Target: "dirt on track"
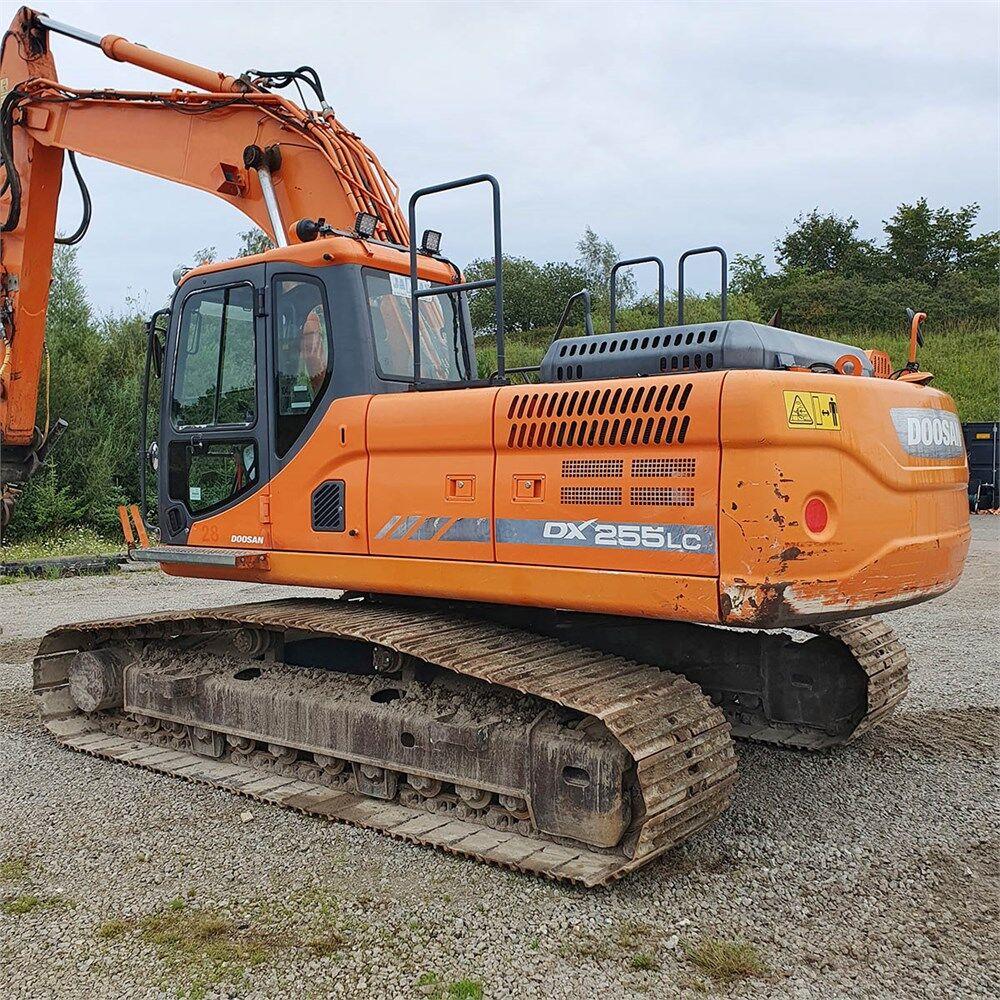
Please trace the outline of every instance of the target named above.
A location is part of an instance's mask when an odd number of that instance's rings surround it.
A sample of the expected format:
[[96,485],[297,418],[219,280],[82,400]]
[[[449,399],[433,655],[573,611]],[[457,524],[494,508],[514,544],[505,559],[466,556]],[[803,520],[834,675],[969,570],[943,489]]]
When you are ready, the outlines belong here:
[[477,997],[544,998],[704,997],[763,998],[981,998],[997,996],[1000,962],[997,807],[1000,802],[1000,521],[975,517],[972,553],[960,586],[935,602],[886,616],[906,640],[913,659],[911,693],[898,715],[854,746],[821,755],[738,745],[741,773],[732,808],[715,826],[621,883],[600,891],[567,888],[387,840],[371,832],[333,825],[126,767],[114,767],[59,749],[41,729],[30,698],[28,661],[41,634],[59,623],[155,610],[228,604],[303,594],[300,590],[171,579],[154,572],[19,583],[1,587],[0,692],[0,995],[22,997]]

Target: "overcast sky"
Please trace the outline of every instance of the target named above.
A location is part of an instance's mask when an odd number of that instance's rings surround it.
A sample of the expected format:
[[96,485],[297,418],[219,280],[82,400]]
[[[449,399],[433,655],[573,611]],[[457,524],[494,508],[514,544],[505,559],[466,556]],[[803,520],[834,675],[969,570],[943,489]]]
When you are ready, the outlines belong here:
[[[400,184],[404,200],[415,187],[486,170],[498,176],[503,190],[505,250],[540,260],[573,259],[580,232],[588,224],[629,257],[657,253],[671,263],[685,247],[718,242],[734,253],[767,252],[798,212],[815,207],[859,218],[865,235],[876,236],[897,203],[926,196],[935,207],[980,202],[983,227],[998,227],[998,4],[981,4],[493,3],[175,2],[118,3],[47,0],[50,16],[101,35],[111,33],[234,75],[249,67],[276,69],[315,65],[339,118],[365,138]],[[157,308],[171,288],[171,271],[207,244],[229,257],[246,222],[233,208],[207,195],[94,161],[80,159],[94,199],[94,221],[79,255],[93,302],[102,310],[119,310],[128,295]],[[444,252],[461,263],[491,250],[486,194],[441,196],[420,222],[444,230]],[[107,60],[98,50],[56,37],[54,47],[60,79],[73,85],[170,90],[162,78]],[[77,188],[69,176],[63,186],[59,229],[71,232],[80,217]],[[717,266],[691,266],[691,285],[705,287]]]

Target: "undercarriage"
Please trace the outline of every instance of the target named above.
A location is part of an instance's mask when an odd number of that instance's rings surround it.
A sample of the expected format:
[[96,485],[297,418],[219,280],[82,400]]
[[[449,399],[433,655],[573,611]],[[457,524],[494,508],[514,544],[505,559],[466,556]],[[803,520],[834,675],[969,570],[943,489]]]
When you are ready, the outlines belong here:
[[542,875],[589,885],[606,883],[644,865],[713,822],[726,809],[737,772],[732,736],[816,749],[849,741],[889,713],[906,692],[906,654],[887,626],[867,618],[838,624],[805,641],[783,634],[749,633],[685,624],[478,606],[368,598],[296,600],[96,622],[54,630],[43,640],[35,664],[35,690],[44,723],[60,742],[73,749],[201,782],[317,815],[378,829],[399,838]]

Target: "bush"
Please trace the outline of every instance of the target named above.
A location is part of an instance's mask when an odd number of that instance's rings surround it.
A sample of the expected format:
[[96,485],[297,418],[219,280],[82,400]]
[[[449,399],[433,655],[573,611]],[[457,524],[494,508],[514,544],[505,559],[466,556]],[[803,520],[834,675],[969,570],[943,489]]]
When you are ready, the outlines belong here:
[[[29,483],[15,509],[9,532],[10,541],[39,533],[58,532],[73,524],[86,523],[108,533],[117,532],[117,504],[134,500],[138,493],[137,446],[137,409],[140,379],[145,356],[144,320],[135,306],[119,315],[96,319],[87,301],[74,249],[59,246],[56,252],[46,331],[51,367],[48,421],[62,417],[68,421],[68,429],[50,453],[47,468]],[[46,423],[44,385],[39,404],[39,423]]]

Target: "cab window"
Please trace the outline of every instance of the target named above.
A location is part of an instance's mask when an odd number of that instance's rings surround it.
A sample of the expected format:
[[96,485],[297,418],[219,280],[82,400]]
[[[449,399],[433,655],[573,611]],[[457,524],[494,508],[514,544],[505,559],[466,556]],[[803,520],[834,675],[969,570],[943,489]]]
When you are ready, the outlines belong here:
[[[365,272],[365,284],[379,377],[409,379],[413,377],[413,336],[409,277],[368,268]],[[455,295],[444,294],[419,299],[421,379],[463,381],[469,379],[469,364],[460,308]],[[430,282],[420,281],[420,287],[430,287]]]
[[229,504],[256,486],[259,479],[256,444],[252,439],[229,441],[171,441],[168,459],[169,491],[172,498],[182,501],[194,516],[203,516]]
[[256,356],[252,286],[243,284],[193,293],[185,300],[180,322],[175,373],[171,402],[171,418],[176,428],[227,426],[251,426],[256,420]]
[[305,277],[277,277],[273,281],[275,365],[275,450],[278,457],[283,457],[301,435],[325,392],[332,374],[332,344],[324,287],[318,279]]

